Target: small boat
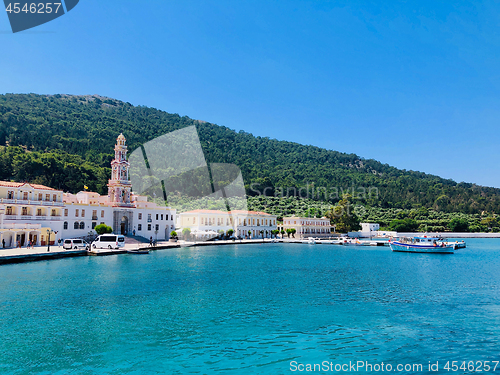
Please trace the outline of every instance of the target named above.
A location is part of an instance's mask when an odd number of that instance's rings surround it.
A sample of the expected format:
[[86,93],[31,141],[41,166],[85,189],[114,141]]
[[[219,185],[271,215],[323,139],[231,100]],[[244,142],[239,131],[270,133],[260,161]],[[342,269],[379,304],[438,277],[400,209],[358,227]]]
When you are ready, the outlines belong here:
[[346,245],[351,245],[360,246],[364,244],[360,242],[359,239],[345,239],[343,244]]
[[449,242],[445,242],[445,244],[453,246],[455,250],[459,249],[466,248],[466,244],[463,240],[461,241]]
[[149,249],[130,249],[132,250],[127,250],[127,253],[132,254],[149,254]]
[[441,238],[435,237],[429,237],[425,236],[423,237],[419,237],[403,238],[389,242],[390,247],[392,251],[397,252],[431,253],[446,254],[453,254],[455,248],[453,244],[448,244],[444,242]]
[[302,240],[301,243],[308,244],[315,244],[317,243],[315,239],[312,237],[308,237],[308,239],[306,240]]

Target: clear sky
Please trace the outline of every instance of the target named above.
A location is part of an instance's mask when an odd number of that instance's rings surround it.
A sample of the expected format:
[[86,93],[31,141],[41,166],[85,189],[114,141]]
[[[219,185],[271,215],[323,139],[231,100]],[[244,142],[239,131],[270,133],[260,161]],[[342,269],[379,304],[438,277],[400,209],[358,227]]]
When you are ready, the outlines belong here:
[[98,94],[183,115],[263,136],[313,145],[376,159],[402,169],[418,170],[456,180],[500,187],[500,3],[494,1],[478,2],[442,1],[271,1],[192,1],[82,0],[71,12],[51,22],[28,31],[12,34],[6,12],[0,11],[0,93],[81,94]]

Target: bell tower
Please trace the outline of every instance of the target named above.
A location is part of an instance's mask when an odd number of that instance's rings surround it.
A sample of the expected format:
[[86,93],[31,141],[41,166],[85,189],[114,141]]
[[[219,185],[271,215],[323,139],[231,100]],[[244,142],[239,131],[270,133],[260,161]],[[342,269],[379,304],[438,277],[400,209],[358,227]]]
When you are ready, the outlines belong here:
[[113,206],[132,207],[131,200],[131,183],[129,180],[129,171],[130,163],[126,160],[127,151],[126,140],[122,133],[117,137],[117,142],[114,149],[115,151],[115,157],[111,164],[112,173],[111,178],[108,182],[108,193],[109,199]]

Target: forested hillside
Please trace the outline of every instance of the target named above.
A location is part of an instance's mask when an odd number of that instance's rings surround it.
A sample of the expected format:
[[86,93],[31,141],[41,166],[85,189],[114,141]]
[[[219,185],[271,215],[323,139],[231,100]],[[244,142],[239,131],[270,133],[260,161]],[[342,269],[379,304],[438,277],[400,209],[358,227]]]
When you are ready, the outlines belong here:
[[[130,151],[147,141],[169,132],[191,125],[196,125],[207,161],[212,162],[234,163],[241,168],[249,196],[256,195],[267,187],[267,195],[282,194],[280,188],[284,188],[284,193],[307,186],[328,188],[327,199],[334,203],[343,190],[355,188],[356,203],[371,207],[412,209],[422,207],[444,212],[480,213],[484,211],[500,214],[500,190],[468,183],[460,183],[419,172],[400,170],[371,159],[295,143],[254,136],[245,132],[236,132],[231,129],[146,107],[97,96],[43,95],[30,94],[24,95],[7,94],[0,97],[0,180],[33,181],[71,192],[82,190],[84,184],[100,193],[106,193],[106,184],[110,174],[109,163],[113,156],[113,148],[117,135],[121,132],[125,135]],[[372,187],[372,196],[357,193]],[[336,137],[333,128],[331,136]]]

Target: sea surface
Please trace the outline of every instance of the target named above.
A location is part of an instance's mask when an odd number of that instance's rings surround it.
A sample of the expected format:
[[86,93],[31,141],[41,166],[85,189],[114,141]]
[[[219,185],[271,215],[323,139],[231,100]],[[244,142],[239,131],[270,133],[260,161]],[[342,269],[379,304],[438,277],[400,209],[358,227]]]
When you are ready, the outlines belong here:
[[[428,373],[429,362],[439,367],[433,373],[473,373],[468,369],[459,369],[463,361],[473,361],[473,368],[500,359],[500,239],[466,239],[468,247],[452,255],[393,253],[388,247],[288,244],[245,245],[159,250],[147,255],[124,255],[74,258],[0,266],[0,374],[276,374],[307,373],[307,367],[328,363],[328,373],[355,373],[347,364],[359,361],[373,365],[390,364],[394,373]],[[403,370],[397,372],[397,365],[423,364],[423,371]],[[359,367],[358,373],[376,372]],[[451,371],[452,361],[456,361],[457,371]],[[449,361],[450,371],[443,368]]]

